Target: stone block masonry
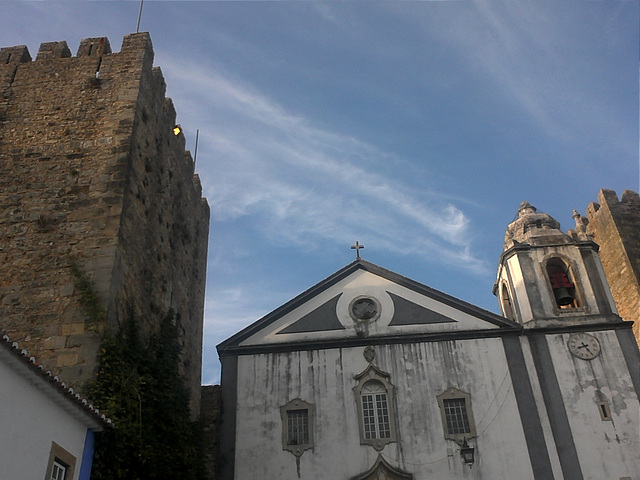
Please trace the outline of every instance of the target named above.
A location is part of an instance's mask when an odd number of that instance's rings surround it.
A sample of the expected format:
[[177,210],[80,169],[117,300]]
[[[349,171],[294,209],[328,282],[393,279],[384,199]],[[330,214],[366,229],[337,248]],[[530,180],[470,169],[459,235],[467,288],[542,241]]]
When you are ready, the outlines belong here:
[[620,200],[613,190],[602,189],[598,196],[598,203],[592,202],[587,209],[587,215],[588,219],[587,232],[600,247],[600,256],[607,279],[620,316],[625,320],[635,321],[633,328],[636,339],[640,345],[640,196],[635,192],[628,190],[624,191]]
[[[202,333],[209,211],[190,153],[186,151],[184,135],[172,133],[177,117],[171,100],[165,97],[166,86],[160,69],[153,67],[153,48],[147,32],[125,36],[119,53],[112,53],[108,38],[84,38],[74,58],[65,42],[42,43],[35,62],[24,45],[0,49],[0,328],[78,390],[93,374],[96,364],[100,331],[109,326],[113,328],[132,311],[138,316],[147,335],[153,332],[158,319],[171,309],[175,311],[183,352],[183,369],[191,391],[192,411],[198,412],[200,396]],[[92,279],[106,314],[102,325],[93,325],[88,320],[70,267],[72,263]]]

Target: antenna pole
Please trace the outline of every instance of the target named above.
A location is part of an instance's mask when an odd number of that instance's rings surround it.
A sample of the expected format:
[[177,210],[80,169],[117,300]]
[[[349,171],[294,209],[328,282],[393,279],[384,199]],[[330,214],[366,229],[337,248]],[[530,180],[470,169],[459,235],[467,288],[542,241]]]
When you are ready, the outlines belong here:
[[136,33],[139,33],[139,29],[141,16],[143,5],[143,0],[141,0],[139,10],[137,22]]
[[195,146],[194,151],[194,169],[195,167],[197,157],[198,141],[199,133],[199,129],[197,129],[196,134]]

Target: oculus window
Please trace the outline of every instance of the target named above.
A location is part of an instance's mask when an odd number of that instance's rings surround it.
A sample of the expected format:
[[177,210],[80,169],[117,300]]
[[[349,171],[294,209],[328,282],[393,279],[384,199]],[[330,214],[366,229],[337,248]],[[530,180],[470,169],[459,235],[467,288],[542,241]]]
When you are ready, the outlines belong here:
[[380,317],[381,309],[380,303],[376,298],[365,296],[358,296],[351,301],[349,307],[349,314],[354,321],[361,323],[372,323]]

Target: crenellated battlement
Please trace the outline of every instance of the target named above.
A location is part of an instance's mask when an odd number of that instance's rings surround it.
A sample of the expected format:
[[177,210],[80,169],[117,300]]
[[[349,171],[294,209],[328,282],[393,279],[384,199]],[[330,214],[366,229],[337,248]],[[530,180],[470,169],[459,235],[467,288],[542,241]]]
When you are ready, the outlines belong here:
[[59,58],[67,58],[71,57],[71,52],[68,46],[66,41],[62,41],[58,42],[49,42],[41,44],[35,61],[42,61],[54,59]]
[[591,202],[586,210],[589,217],[594,216],[602,206],[600,205],[606,205],[611,209],[616,209],[620,208],[625,209],[636,209],[640,208],[640,196],[637,192],[630,190],[624,190],[621,199],[619,199],[615,191],[608,189],[601,189],[598,195],[598,202]]
[[13,64],[29,62],[32,60],[27,47],[24,45],[18,45],[20,46],[7,47],[0,49],[0,64],[3,65],[13,65]]
[[83,67],[87,68],[89,74],[94,73],[100,68],[103,58],[112,56],[111,63],[118,66],[115,70],[119,72],[132,66],[132,62],[144,68],[152,68],[153,58],[153,50],[150,38],[148,33],[138,33],[125,36],[122,43],[121,51],[113,54],[108,37],[94,37],[81,40],[76,56],[72,56],[71,51],[66,41],[43,42],[40,46],[35,61],[31,57],[27,47],[23,45],[10,47],[4,47],[0,49],[0,86],[10,84],[21,75],[16,70],[28,70],[42,73],[42,68],[55,69],[56,73],[69,70],[75,70],[78,75],[84,74]]
[[77,388],[93,374],[99,339],[92,334],[103,326],[89,325],[70,265],[74,265],[91,279],[105,309],[105,322],[114,327],[132,311],[145,322],[144,331],[151,333],[159,314],[172,310],[177,313],[185,351],[184,366],[192,392],[193,407],[197,410],[200,381],[201,348],[209,209],[182,132],[174,134],[176,111],[171,99],[166,97],[166,84],[160,68],[153,66],[154,53],[148,33],[125,35],[120,52],[113,52],[106,36],[83,39],[74,57],[65,41],[42,43],[34,61],[25,45],[0,48],[0,201],[0,279],[0,327],[27,346]]
[[112,53],[111,48],[109,41],[107,37],[97,37],[93,38],[87,38],[82,40],[78,49],[77,55],[78,57],[89,56],[99,56]]
[[[81,40],[76,57],[98,56],[112,54],[110,43],[107,37],[93,37]],[[72,58],[71,51],[68,46],[67,41],[42,42],[37,53],[36,61],[52,60],[58,58]],[[0,64],[26,63],[33,61],[26,45],[17,45],[19,46],[3,47],[0,50]],[[144,32],[125,36],[123,42],[121,52],[133,50],[147,50],[152,52],[152,47],[148,33]]]
[[638,232],[640,228],[640,197],[636,191],[625,190],[619,200],[615,191],[607,189],[601,189],[598,195],[598,202],[591,202],[587,208],[588,223],[586,227],[587,232],[600,246],[600,256],[603,267],[611,287],[611,291],[621,317],[626,320],[631,320],[635,322],[633,328],[636,339],[640,344],[640,236]]

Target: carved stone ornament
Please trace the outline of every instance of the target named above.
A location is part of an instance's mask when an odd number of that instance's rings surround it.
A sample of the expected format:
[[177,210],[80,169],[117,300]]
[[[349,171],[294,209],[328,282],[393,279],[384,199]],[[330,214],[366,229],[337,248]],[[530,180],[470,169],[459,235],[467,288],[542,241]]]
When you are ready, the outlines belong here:
[[365,359],[368,363],[372,363],[375,358],[375,351],[373,347],[371,346],[367,346],[364,351],[363,355]]
[[374,465],[366,472],[351,478],[351,480],[413,480],[413,475],[398,468],[393,466],[389,463],[380,455],[379,455]]

